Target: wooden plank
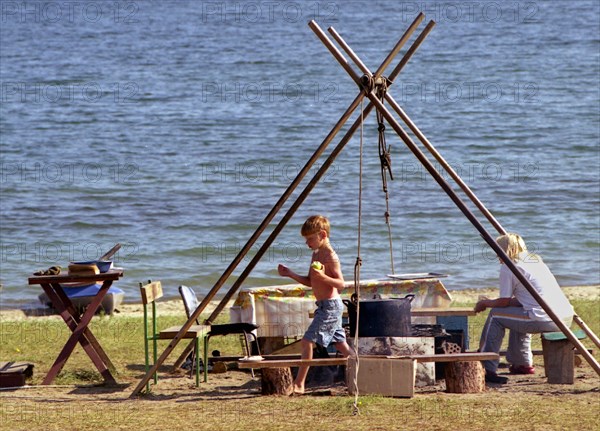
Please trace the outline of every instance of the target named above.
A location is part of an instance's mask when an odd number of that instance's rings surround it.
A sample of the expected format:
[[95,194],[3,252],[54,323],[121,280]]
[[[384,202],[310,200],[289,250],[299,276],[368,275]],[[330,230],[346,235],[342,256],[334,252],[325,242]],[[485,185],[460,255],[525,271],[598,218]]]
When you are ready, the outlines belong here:
[[[267,355],[263,354],[262,357],[266,360],[301,360],[301,354],[272,354],[274,355],[269,354]],[[245,358],[245,356],[239,355],[235,355],[229,356],[218,356],[208,357],[209,363],[214,361],[227,362],[236,362],[241,360]]]
[[28,284],[31,285],[39,284],[66,283],[89,283],[100,282],[109,280],[114,281],[123,276],[123,270],[119,269],[113,269],[105,273],[87,275],[75,274],[66,274],[42,276],[33,276],[28,278]]
[[143,304],[148,304],[153,302],[157,299],[161,298],[163,295],[162,285],[160,281],[156,281],[145,285],[140,285],[140,290]]
[[[473,308],[465,307],[455,307],[453,308],[417,308],[411,309],[411,316],[414,317],[437,316],[472,316],[476,315],[476,314]],[[314,311],[309,312],[309,317],[312,318],[314,317]],[[343,312],[343,317],[347,318],[349,313]]]
[[499,360],[499,355],[495,353],[491,352],[472,352],[474,353],[466,352],[468,353],[446,354],[440,354],[426,355],[412,356],[419,362],[449,362],[472,361],[495,360]]
[[[537,356],[543,355],[543,350],[535,349],[536,350],[532,350],[532,355]],[[501,356],[506,356],[507,352],[506,350],[503,350],[499,352],[500,357]],[[594,353],[594,349],[589,348],[587,349],[586,349],[589,353],[593,355]],[[580,355],[579,351],[577,350],[574,351],[575,355]]]
[[[400,359],[411,358],[417,360],[417,362],[450,362],[471,361],[494,360],[499,359],[499,355],[492,352],[464,352],[466,353],[446,354],[436,354],[418,355],[396,356],[385,356],[389,359]],[[377,355],[364,355],[359,357],[377,357]]]
[[411,316],[473,316],[476,314],[473,308],[463,307],[457,307],[453,308],[417,308],[411,309]]
[[[210,325],[192,325],[184,334],[182,338],[190,339],[203,336],[210,331]],[[179,332],[183,326],[182,324],[178,326],[173,326],[160,331],[158,335],[160,339],[173,339]]]
[[347,365],[347,358],[321,358],[319,359],[311,359],[313,360],[301,359],[272,360],[254,361],[238,361],[239,368],[249,369],[268,368],[274,368],[297,367],[304,365],[313,366],[324,366]]
[[[466,352],[468,353],[446,354],[414,355],[398,356],[368,355],[360,355],[359,358],[384,358],[392,360],[397,359],[414,359],[418,362],[452,362],[471,361],[494,360],[499,359],[499,355],[491,352]],[[347,358],[331,358],[327,359],[314,359],[310,360],[292,359],[253,361],[238,361],[239,368],[261,368],[284,367],[297,367],[303,365],[316,366],[347,365]]]

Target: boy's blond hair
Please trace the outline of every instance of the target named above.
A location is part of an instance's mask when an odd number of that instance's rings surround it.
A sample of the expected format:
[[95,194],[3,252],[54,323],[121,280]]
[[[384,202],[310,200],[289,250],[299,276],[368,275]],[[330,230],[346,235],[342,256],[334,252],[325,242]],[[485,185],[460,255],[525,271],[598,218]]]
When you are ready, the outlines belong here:
[[520,253],[528,251],[524,241],[521,236],[515,233],[507,233],[496,238],[496,241],[501,248],[505,251],[509,258],[513,261],[518,261]]
[[304,223],[301,229],[301,235],[305,237],[319,232],[322,230],[326,231],[328,238],[330,234],[330,225],[329,221],[325,216],[319,215],[313,215],[308,218]]

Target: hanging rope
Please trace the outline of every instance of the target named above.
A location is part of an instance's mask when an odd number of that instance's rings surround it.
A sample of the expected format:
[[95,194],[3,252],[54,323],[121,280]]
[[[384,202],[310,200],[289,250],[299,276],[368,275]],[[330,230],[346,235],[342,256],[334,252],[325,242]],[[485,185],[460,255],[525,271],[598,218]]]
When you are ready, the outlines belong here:
[[361,110],[359,158],[359,179],[358,202],[358,217],[357,240],[357,256],[354,268],[354,293],[351,300],[355,303],[356,309],[356,322],[354,334],[355,363],[354,388],[355,398],[354,396],[353,411],[353,415],[359,415],[360,411],[358,405],[358,399],[359,395],[358,384],[359,359],[358,354],[358,332],[360,313],[360,269],[362,264],[361,253],[361,232],[362,210],[362,188],[363,166],[363,135],[364,113],[363,109],[364,99],[361,102]]
[[[389,147],[386,142],[384,118],[382,113],[378,110],[376,110],[377,114],[378,130],[379,139],[378,140],[379,154],[383,191],[385,195],[386,210],[384,215],[388,231],[388,235],[390,255],[391,274],[395,274],[394,269],[393,246],[391,226],[390,216],[389,193],[387,183],[387,178],[389,174],[390,180],[394,180],[391,165],[391,144]],[[387,80],[384,79],[377,87],[377,96],[383,105],[385,99],[385,95],[387,91]]]

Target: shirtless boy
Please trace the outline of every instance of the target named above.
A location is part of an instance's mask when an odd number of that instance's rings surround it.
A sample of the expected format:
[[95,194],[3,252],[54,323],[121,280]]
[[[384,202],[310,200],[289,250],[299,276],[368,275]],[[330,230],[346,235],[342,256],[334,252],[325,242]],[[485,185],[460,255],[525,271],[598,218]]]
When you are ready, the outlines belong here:
[[[342,326],[342,315],[344,307],[339,293],[344,287],[344,281],[338,257],[336,253],[329,242],[330,226],[328,219],[320,214],[308,218],[302,226],[301,233],[307,245],[313,251],[310,268],[307,276],[297,274],[281,263],[278,267],[279,274],[290,278],[304,285],[311,287],[316,300],[317,309],[312,322],[301,340],[302,359],[313,359],[313,349],[316,343],[326,348],[332,342],[340,353],[346,358],[354,353],[346,342],[345,332]],[[305,381],[309,366],[301,366],[294,382],[294,394],[302,394],[305,390]]]

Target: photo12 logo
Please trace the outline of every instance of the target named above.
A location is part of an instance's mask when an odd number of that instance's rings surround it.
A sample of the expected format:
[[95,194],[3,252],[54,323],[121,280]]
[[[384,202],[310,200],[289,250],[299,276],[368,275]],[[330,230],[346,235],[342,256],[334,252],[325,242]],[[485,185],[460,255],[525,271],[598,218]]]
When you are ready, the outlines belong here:
[[[58,262],[66,262],[96,260],[112,247],[112,244],[102,244],[95,242],[67,242],[63,243],[51,242],[37,242],[33,243],[17,242],[3,242],[0,242],[0,263],[8,263],[12,262],[46,264],[55,264]],[[138,262],[139,246],[137,243],[122,243],[120,250],[115,253],[111,259],[113,262],[121,264],[129,264]]]
[[201,83],[201,98],[202,102],[234,102],[238,103],[243,102],[296,102],[302,99],[312,102],[335,103],[339,101],[338,95],[339,85],[337,82],[270,82],[266,81],[258,82],[221,82],[214,81]]
[[417,14],[422,12],[429,18],[439,24],[444,23],[473,23],[477,22],[490,23],[504,22],[525,23],[530,23],[538,20],[539,7],[538,2],[526,1],[503,2],[499,1],[463,1],[423,1],[398,3],[402,22],[412,21]]
[[416,100],[426,103],[433,103],[486,102],[490,103],[501,102],[524,103],[539,103],[539,86],[533,82],[482,82],[474,81],[470,82],[450,81],[444,82],[440,81],[428,82],[407,80],[394,87],[399,94],[398,100],[404,103]]
[[0,184],[11,183],[64,183],[68,184],[89,183],[100,183],[109,182],[123,184],[131,184],[139,182],[139,165],[132,163],[117,163],[111,164],[66,162],[59,163],[23,162],[4,162],[0,163]]
[[135,101],[139,92],[139,85],[135,82],[127,82],[121,83],[117,82],[109,83],[90,82],[78,83],[55,83],[2,81],[0,99],[4,103],[14,102],[19,103],[70,103],[80,101],[91,103],[103,101],[118,103],[127,103]]
[[337,16],[339,12],[339,4],[335,2],[273,1],[248,1],[242,2],[223,1],[219,2],[201,2],[202,23],[241,23],[245,24],[254,23],[272,23],[278,21],[289,23],[294,23],[311,20],[315,20],[328,23],[337,22]]
[[50,24],[62,22],[75,23],[97,23],[103,21],[126,24],[139,24],[139,2],[125,1],[72,1],[2,1],[0,5],[1,23],[31,24],[35,23]]
[[[229,163],[225,161],[206,162],[200,166],[201,177],[202,183],[236,183],[259,184],[288,184],[298,176],[302,169],[302,165],[295,163],[261,162]],[[321,180],[322,183],[337,183],[338,166],[331,166],[323,176]],[[313,165],[310,172],[314,175],[321,169],[321,165]]]

